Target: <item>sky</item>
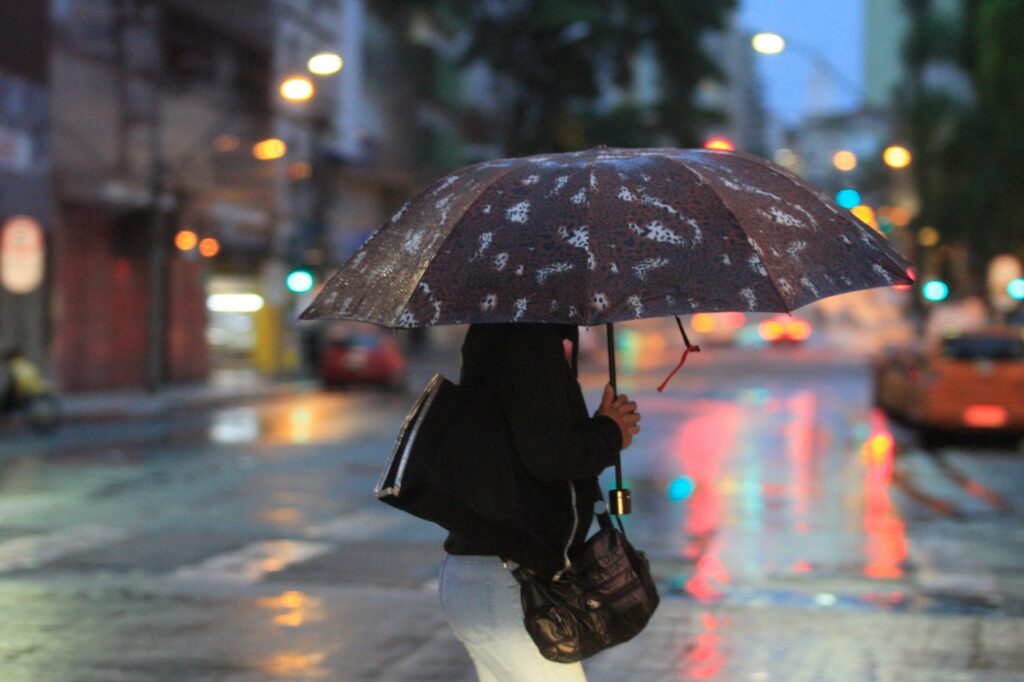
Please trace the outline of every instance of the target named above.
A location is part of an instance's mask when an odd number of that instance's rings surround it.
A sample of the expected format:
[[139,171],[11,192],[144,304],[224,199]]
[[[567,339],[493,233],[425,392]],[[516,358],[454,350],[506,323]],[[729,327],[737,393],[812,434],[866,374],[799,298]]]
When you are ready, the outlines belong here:
[[804,49],[789,49],[774,56],[756,55],[762,79],[766,103],[772,115],[780,118],[786,123],[795,123],[812,110],[816,102],[809,92],[817,84],[817,99],[828,111],[855,108],[857,98],[852,86],[844,86],[826,68],[814,68],[815,56],[826,61],[857,88],[863,88],[863,0],[740,0],[738,18],[740,26],[751,33],[763,31],[775,32],[785,37],[790,44]]

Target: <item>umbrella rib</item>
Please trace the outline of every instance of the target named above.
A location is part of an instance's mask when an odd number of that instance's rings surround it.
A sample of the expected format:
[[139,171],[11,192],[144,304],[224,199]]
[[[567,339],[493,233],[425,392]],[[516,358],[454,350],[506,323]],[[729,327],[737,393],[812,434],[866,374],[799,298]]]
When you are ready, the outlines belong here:
[[[476,195],[452,222],[447,234],[427,261],[425,265],[416,278],[413,279],[413,283],[405,297],[402,306],[406,307],[426,273],[433,264],[434,257],[443,250],[444,246],[449,242],[457,226],[475,205],[482,195],[497,182],[516,169],[516,164],[512,163],[500,173],[496,174],[489,182],[482,183]],[[394,313],[390,327],[394,328],[398,317],[401,313],[401,308]]]
[[[829,200],[825,195],[798,176],[782,169],[777,168],[755,155],[736,152],[730,152],[735,156],[752,162],[792,182],[798,187],[824,200]],[[903,273],[908,263],[898,263],[890,254],[889,249],[895,251],[895,247],[887,240],[879,235],[868,226],[867,232],[876,243],[876,245],[886,258]],[[906,277],[908,283],[914,283],[910,278]]]
[[[688,166],[683,160],[670,156],[668,158],[677,163],[699,179],[703,185],[708,186],[711,191],[718,199],[735,221],[737,226],[750,241],[750,238],[743,226],[739,218],[723,194],[719,192],[711,182],[705,182],[703,176],[693,169]],[[776,284],[774,278],[769,271],[767,263],[751,248],[751,251],[765,269],[770,284],[776,292],[779,299],[783,304],[785,313],[790,313],[793,309]]]

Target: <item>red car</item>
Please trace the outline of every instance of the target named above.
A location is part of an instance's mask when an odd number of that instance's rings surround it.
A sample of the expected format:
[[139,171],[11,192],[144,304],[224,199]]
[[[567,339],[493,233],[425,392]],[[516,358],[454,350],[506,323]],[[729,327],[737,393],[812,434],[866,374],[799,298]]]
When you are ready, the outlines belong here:
[[404,389],[406,384],[406,361],[398,344],[392,335],[372,330],[360,331],[327,332],[324,342],[320,366],[322,383],[328,387],[340,387],[357,384],[374,384],[397,390]]

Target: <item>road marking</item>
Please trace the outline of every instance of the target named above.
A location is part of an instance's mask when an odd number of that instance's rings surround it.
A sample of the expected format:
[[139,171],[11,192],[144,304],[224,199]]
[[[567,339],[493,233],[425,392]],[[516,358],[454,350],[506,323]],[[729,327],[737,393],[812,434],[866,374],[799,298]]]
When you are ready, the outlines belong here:
[[310,538],[322,538],[337,541],[363,540],[377,536],[403,523],[406,519],[403,515],[381,511],[360,510],[355,512],[342,515],[318,524],[307,527],[304,533]]
[[129,535],[124,529],[94,526],[84,526],[47,533],[14,538],[0,543],[0,573],[39,567],[62,557],[101,547],[123,539]]
[[261,581],[267,574],[279,572],[294,564],[300,563],[333,551],[336,547],[331,543],[287,540],[274,540],[257,542],[235,550],[210,557],[197,564],[182,566],[166,577],[170,581],[206,581],[250,584]]

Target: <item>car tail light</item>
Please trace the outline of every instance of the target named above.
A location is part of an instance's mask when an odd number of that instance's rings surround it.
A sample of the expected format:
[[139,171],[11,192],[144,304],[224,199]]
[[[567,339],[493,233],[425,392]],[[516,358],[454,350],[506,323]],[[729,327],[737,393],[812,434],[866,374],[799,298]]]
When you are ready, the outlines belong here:
[[801,320],[795,320],[787,324],[786,332],[787,336],[796,341],[801,341],[805,340],[811,336],[811,325],[807,321]]
[[765,341],[774,341],[780,338],[784,330],[783,325],[779,322],[772,320],[763,321],[759,326],[759,334]]
[[715,327],[714,319],[710,313],[696,313],[691,319],[691,324],[694,330],[700,333],[707,333],[712,331]]
[[739,329],[745,324],[745,315],[740,312],[725,312],[727,313],[722,313],[723,323],[726,328],[731,329]]
[[992,405],[976,404],[968,407],[964,410],[963,417],[965,424],[972,427],[985,428],[997,428],[1005,425],[1008,417],[1006,408],[1000,405]]

